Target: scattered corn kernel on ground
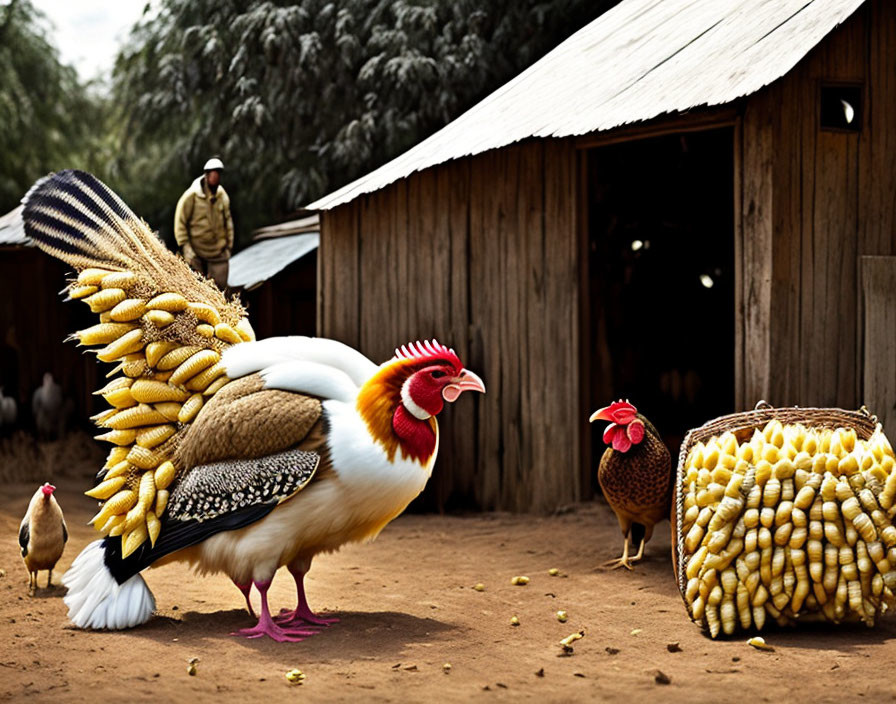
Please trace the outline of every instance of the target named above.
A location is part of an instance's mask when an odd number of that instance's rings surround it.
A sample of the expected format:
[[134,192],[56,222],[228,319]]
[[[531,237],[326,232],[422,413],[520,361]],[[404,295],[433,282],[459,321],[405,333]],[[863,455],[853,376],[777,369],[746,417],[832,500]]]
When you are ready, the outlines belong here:
[[[664,701],[669,702],[718,701],[719,692],[733,692],[746,701],[761,701],[798,679],[802,701],[892,701],[896,685],[886,664],[896,659],[896,618],[880,618],[874,630],[860,624],[816,624],[806,630],[781,629],[769,621],[761,634],[773,652],[747,645],[749,633],[712,641],[689,621],[672,574],[668,523],[660,524],[647,549],[647,559],[633,572],[594,571],[594,566],[618,554],[618,522],[605,505],[594,503],[555,518],[499,515],[460,517],[402,515],[375,542],[319,557],[307,580],[308,597],[319,610],[337,614],[340,624],[300,644],[232,639],[227,632],[252,624],[238,590],[225,580],[197,578],[185,566],[171,565],[149,570],[145,576],[157,598],[160,617],[143,627],[120,634],[70,630],[59,590],[24,598],[27,582],[15,538],[22,506],[34,491],[31,483],[6,485],[0,497],[0,566],[0,639],[5,644],[0,659],[0,701],[57,702],[117,701],[125,691],[134,702],[281,701],[298,697],[304,702]],[[63,571],[95,531],[87,525],[96,501],[82,495],[83,477],[63,477],[56,495],[64,507],[72,539],[58,567]],[[270,594],[273,609],[294,606],[294,587],[287,573],[277,573]],[[582,629],[586,636],[571,643],[573,654],[564,656],[559,641]],[[306,675],[300,686],[290,683],[284,675],[294,668]],[[512,576],[530,576],[526,588],[511,585]],[[195,676],[186,674],[192,657],[200,657]],[[669,678],[669,685],[657,683],[657,671]],[[521,619],[519,628],[508,625],[513,614]],[[569,615],[565,624],[556,618],[561,609]],[[667,650],[676,642],[681,652]]]

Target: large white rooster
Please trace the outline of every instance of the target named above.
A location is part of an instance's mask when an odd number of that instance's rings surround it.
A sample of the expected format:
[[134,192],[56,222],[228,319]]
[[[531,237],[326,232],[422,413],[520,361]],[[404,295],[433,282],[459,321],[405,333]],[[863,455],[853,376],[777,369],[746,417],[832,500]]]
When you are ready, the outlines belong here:
[[[335,550],[347,542],[372,539],[422,491],[431,473],[438,448],[437,414],[466,390],[485,392],[482,380],[466,369],[454,351],[434,341],[401,346],[390,360],[378,366],[357,351],[333,340],[297,337],[273,338],[256,342],[240,305],[226,300],[210,281],[195,276],[112,191],[88,173],[64,170],[39,181],[25,198],[25,229],[39,247],[71,264],[81,273],[68,290],[71,298],[83,298],[100,317],[100,324],[77,334],[83,344],[106,344],[97,354],[102,361],[116,361],[123,374],[100,392],[113,407],[95,418],[115,446],[90,495],[104,501],[93,523],[106,537],[87,545],[64,576],[70,620],[82,628],[129,628],[150,619],[155,602],[139,572],[151,565],[187,560],[201,573],[225,572],[247,597],[253,584],[261,595],[261,612],[256,626],[239,632],[246,637],[269,636],[277,641],[299,640],[315,631],[308,626],[329,623],[309,610],[302,583],[315,554]],[[295,610],[272,618],[266,595],[277,568],[286,565],[296,581],[298,600]]]

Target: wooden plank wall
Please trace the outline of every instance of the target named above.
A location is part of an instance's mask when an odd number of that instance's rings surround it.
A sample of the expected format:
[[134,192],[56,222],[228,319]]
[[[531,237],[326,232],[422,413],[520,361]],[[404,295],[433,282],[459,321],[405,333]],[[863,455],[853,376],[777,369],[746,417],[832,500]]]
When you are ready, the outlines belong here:
[[864,372],[863,376],[864,402],[878,417],[891,439],[896,431],[896,356],[893,352],[893,346],[896,339],[896,257],[862,256],[861,261],[861,276],[863,295],[864,324],[863,351]]
[[570,140],[532,141],[432,168],[323,215],[319,267],[320,284],[319,333],[355,345],[374,360],[388,359],[397,344],[435,336],[454,347],[467,366],[483,376],[489,393],[483,397],[464,397],[441,415],[440,458],[423,500],[428,509],[462,507],[544,512],[581,498],[580,439],[586,421],[579,407],[579,300],[576,213],[576,154]]
[[[743,391],[737,399],[740,407],[750,407],[762,397],[777,405],[811,405],[857,407],[862,401],[862,374],[859,257],[866,254],[896,254],[896,61],[896,7],[880,0],[866,5],[815,49],[784,78],[748,100],[743,117],[741,229],[743,233]],[[819,130],[818,110],[820,85],[823,81],[864,82],[863,125],[859,134]]]

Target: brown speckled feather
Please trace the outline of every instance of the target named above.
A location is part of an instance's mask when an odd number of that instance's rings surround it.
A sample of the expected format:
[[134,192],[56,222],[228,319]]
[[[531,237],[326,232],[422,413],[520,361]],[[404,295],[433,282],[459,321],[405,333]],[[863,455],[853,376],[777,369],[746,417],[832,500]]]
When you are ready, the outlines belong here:
[[639,415],[645,423],[645,434],[643,442],[626,453],[619,452],[608,447],[601,458],[598,474],[598,479],[604,496],[616,514],[625,533],[632,522],[643,524],[647,529],[647,537],[651,534],[653,525],[669,516],[672,484],[670,453],[652,425]]

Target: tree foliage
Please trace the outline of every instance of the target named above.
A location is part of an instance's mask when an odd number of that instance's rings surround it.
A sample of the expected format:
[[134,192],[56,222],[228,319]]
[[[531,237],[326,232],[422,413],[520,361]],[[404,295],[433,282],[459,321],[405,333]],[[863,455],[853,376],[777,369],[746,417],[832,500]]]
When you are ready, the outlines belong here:
[[154,225],[168,230],[175,201],[209,155],[220,154],[229,168],[224,180],[233,197],[238,229],[245,238],[250,228],[268,222],[391,159],[463,112],[617,1],[555,0],[316,0],[164,0],[133,29],[127,48],[119,55],[114,78],[114,102],[120,141],[116,170],[126,179],[133,202]]
[[80,83],[73,68],[61,64],[56,50],[47,39],[42,17],[28,0],[11,0],[0,8],[0,215],[15,207],[34,180],[51,170],[68,166],[76,162],[90,162],[93,149],[92,118],[101,108]]

